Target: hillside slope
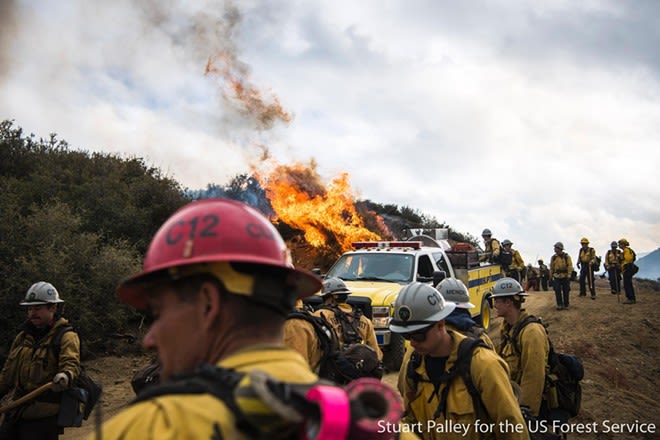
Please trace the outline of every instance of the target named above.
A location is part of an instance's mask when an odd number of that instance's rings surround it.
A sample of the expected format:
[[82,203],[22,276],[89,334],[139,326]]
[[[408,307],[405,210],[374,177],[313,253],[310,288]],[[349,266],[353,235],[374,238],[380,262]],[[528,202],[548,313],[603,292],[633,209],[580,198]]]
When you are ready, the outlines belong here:
[[639,272],[635,276],[638,278],[642,278],[652,280],[656,280],[660,279],[660,247],[654,251],[637,260],[637,264],[640,268]]

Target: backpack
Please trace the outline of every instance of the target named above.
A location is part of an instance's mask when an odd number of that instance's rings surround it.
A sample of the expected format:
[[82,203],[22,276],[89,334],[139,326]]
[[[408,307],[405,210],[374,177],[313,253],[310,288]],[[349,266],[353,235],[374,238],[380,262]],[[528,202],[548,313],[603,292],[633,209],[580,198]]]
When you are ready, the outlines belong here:
[[513,254],[511,251],[507,251],[503,248],[501,248],[499,254],[495,260],[495,262],[506,268],[508,268],[512,263],[513,258]]
[[131,386],[136,395],[140,393],[140,391],[146,387],[160,382],[160,378],[161,366],[156,357],[154,357],[148,365],[136,371],[131,380]]
[[[582,391],[580,382],[584,376],[584,367],[582,361],[575,355],[558,352],[556,352],[550,339],[548,337],[549,347],[548,364],[549,368],[546,374],[546,396],[551,409],[557,408],[565,411],[569,413],[570,417],[574,417],[580,412]],[[510,340],[516,353],[520,354],[521,350],[518,343],[518,337],[523,328],[530,323],[538,323],[542,324],[547,334],[547,325],[539,318],[529,315],[514,327]],[[504,339],[502,344],[506,344],[508,340]]]
[[601,263],[602,260],[600,256],[595,256],[594,262],[592,264],[592,270],[593,272],[597,272],[600,271],[600,267]]
[[351,313],[347,313],[335,306],[322,306],[333,312],[340,325],[343,344],[339,343],[339,339],[328,322],[324,320],[328,328],[335,338],[335,342],[331,345],[332,349],[321,361],[319,376],[339,384],[346,384],[360,377],[382,378],[384,371],[382,362],[373,348],[363,343],[358,328],[358,324],[362,315],[361,309],[356,309]]
[[[470,372],[472,359],[474,351],[477,347],[484,347],[491,350],[481,339],[467,337],[461,341],[458,348],[457,359],[455,363],[447,374],[442,378],[442,382],[447,384],[439,397],[439,403],[433,417],[435,419],[442,415],[446,416],[446,403],[451,383],[455,378],[460,377],[463,381],[471,397],[475,413],[479,417],[489,419],[488,413],[484,405],[479,392],[472,381]],[[413,383],[413,390],[416,394],[417,383],[425,381],[416,370],[421,364],[422,358],[415,350],[411,356],[407,368],[406,375]]]
[[[60,411],[58,414],[58,426],[65,427],[80,427],[83,420],[87,420],[92,410],[102,394],[102,385],[94,381],[87,373],[82,363],[80,366],[80,373],[68,389],[62,392],[62,397],[60,403]],[[52,344],[56,357],[59,358],[61,347],[61,341],[63,334],[70,331],[75,332],[74,326],[66,325],[60,328],[54,337]]]
[[[398,424],[403,411],[401,399],[397,392],[389,386],[374,379],[362,378],[342,388],[321,380],[310,384],[297,384],[281,382],[258,370],[247,373],[207,364],[198,367],[190,374],[180,375],[143,389],[130,405],[164,395],[181,394],[211,394],[223,402],[234,416],[236,428],[250,439],[293,439],[304,438],[307,433],[314,432],[314,439],[345,439],[382,438],[381,424],[387,423]],[[238,400],[263,403],[273,414],[264,414],[262,409],[257,407],[254,414],[246,414],[238,404]],[[238,388],[245,376],[249,376],[249,385]],[[218,426],[212,439],[222,439],[220,430]],[[347,423],[346,432],[341,433],[337,426]],[[252,402],[248,407],[255,406]]]

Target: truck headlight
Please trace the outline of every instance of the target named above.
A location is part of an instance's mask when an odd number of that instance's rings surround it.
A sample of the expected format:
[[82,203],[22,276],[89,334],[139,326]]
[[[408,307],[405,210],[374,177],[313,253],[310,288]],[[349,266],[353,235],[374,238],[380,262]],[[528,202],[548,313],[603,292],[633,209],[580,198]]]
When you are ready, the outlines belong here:
[[375,329],[387,329],[388,327],[389,322],[389,318],[383,318],[385,317],[381,318],[373,318],[372,321]]
[[372,312],[372,320],[374,327],[380,329],[388,327],[390,317],[389,314],[389,307],[384,307],[373,307]]

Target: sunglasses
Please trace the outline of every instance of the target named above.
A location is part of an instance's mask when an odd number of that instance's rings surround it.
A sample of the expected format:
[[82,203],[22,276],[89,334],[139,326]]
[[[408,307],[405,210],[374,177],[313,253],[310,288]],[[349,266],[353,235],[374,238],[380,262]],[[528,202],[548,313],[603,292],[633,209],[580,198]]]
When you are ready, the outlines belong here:
[[406,333],[402,333],[401,336],[406,340],[411,340],[415,342],[421,342],[425,341],[428,332],[433,325],[430,325],[420,330],[413,332]]

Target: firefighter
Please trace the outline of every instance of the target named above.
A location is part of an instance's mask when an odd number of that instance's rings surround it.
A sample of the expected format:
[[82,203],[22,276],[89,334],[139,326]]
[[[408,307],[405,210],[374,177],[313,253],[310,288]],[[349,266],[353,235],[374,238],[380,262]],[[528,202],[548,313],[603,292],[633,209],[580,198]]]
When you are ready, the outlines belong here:
[[511,253],[511,262],[506,269],[505,273],[507,277],[511,277],[515,279],[520,282],[523,278],[522,274],[525,269],[525,265],[523,260],[518,250],[512,248],[512,243],[508,238],[502,241],[503,252]]
[[30,286],[20,305],[27,308],[27,320],[22,324],[20,333],[16,336],[9,351],[8,358],[0,374],[0,397],[12,391],[12,398],[18,398],[52,381],[51,389],[38,396],[26,405],[6,416],[0,434],[0,438],[35,439],[51,440],[63,433],[63,429],[58,426],[57,417],[62,392],[70,386],[80,373],[80,343],[78,335],[70,330],[62,334],[59,350],[59,358],[53,348],[53,340],[61,327],[69,326],[69,321],[62,317],[58,305],[64,303],[55,287],[47,282],[41,281]]
[[343,280],[337,277],[333,277],[324,281],[321,296],[324,302],[323,307],[316,311],[315,315],[323,317],[330,323],[334,330],[341,345],[352,343],[355,341],[346,341],[351,336],[347,336],[355,329],[360,343],[364,343],[373,349],[377,355],[378,361],[382,360],[383,354],[378,344],[373,325],[370,319],[347,303],[347,299],[351,292],[346,285]]
[[543,259],[539,259],[538,261],[539,267],[539,271],[541,288],[544,292],[548,290],[548,282],[550,278],[550,273],[547,265],[545,265]]
[[545,375],[549,352],[549,342],[543,325],[538,323],[532,323],[524,327],[518,336],[517,341],[518,345],[514,347],[510,339],[514,326],[529,315],[521,308],[528,294],[524,292],[521,285],[515,280],[511,278],[502,278],[496,282],[490,297],[497,316],[503,318],[500,324],[501,341],[498,352],[508,365],[511,379],[520,386],[521,390],[520,404],[529,408],[533,416],[539,416],[545,384]]
[[621,268],[623,279],[623,285],[626,299],[622,304],[636,304],[636,297],[632,279],[636,271],[636,267],[634,263],[636,259],[636,254],[630,247],[628,240],[622,237],[618,242],[618,244],[621,249],[622,254],[621,261]]
[[482,231],[482,237],[484,241],[484,253],[480,255],[479,259],[480,261],[497,262],[499,257],[500,251],[500,244],[497,239],[492,237],[492,233],[490,229],[487,228]]
[[[139,310],[150,310],[155,320],[142,341],[146,349],[156,351],[162,367],[161,376],[163,383],[148,390],[189,377],[205,364],[245,373],[259,370],[279,380],[300,384],[311,384],[318,379],[299,354],[282,346],[284,322],[296,299],[311,295],[322,287],[320,278],[310,272],[294,268],[284,241],[270,222],[253,208],[238,202],[221,199],[207,199],[193,202],[176,211],[159,229],[150,243],[141,272],[123,281],[117,289],[118,299]],[[236,425],[237,413],[232,406],[209,392],[194,392],[183,390],[176,394],[148,395],[125,408],[104,424],[99,433],[104,440],[131,438],[152,439],[161,438],[250,438],[245,424]],[[283,420],[254,402],[244,408],[238,397],[234,403],[249,422],[249,427],[267,437],[274,425],[281,426]],[[241,396],[250,386],[252,376],[245,375],[232,395]]]
[[554,249],[555,254],[551,257],[550,266],[550,275],[555,293],[557,306],[557,310],[561,310],[568,309],[569,305],[570,281],[573,270],[573,266],[571,258],[564,250],[564,246],[562,242],[555,242]]
[[580,285],[579,297],[586,297],[586,283],[588,285],[592,300],[596,299],[593,271],[593,266],[595,262],[596,255],[595,250],[591,247],[589,247],[589,240],[585,237],[583,237],[580,242],[581,246],[577,261],[577,267],[580,271],[579,278],[579,287]]
[[[399,373],[398,386],[404,400],[406,415],[404,421],[415,426],[422,426],[421,437],[425,439],[479,439],[483,437],[512,440],[529,438],[527,427],[510,383],[506,363],[492,350],[476,339],[468,338],[456,331],[447,328],[446,319],[456,307],[455,303],[445,301],[436,289],[426,284],[415,282],[403,288],[396,299],[394,307],[394,317],[390,324],[390,331],[401,334],[415,349],[405,358]],[[463,428],[450,431],[432,428],[449,424]],[[492,427],[484,432],[477,432],[477,425]],[[504,433],[504,424],[516,427]],[[465,347],[472,347],[468,352],[460,349]],[[459,359],[459,350],[466,357]]]
[[619,294],[621,287],[621,268],[622,252],[618,249],[618,245],[617,241],[611,241],[611,249],[606,252],[604,266],[607,271],[612,294]]
[[535,291],[539,291],[539,269],[534,268],[531,263],[527,265],[526,278],[527,279],[525,287],[526,291],[534,290]]

